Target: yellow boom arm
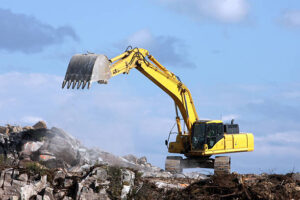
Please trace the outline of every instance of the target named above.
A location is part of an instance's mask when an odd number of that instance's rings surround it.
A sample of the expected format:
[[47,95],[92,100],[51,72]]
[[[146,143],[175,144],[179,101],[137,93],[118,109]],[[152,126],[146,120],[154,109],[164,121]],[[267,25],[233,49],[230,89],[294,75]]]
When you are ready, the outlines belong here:
[[[138,48],[134,48],[134,49],[127,51],[120,55],[111,59],[110,60],[111,64],[110,66],[111,76],[115,76],[119,74],[124,73],[128,74],[132,68],[136,68],[140,72],[148,78],[155,84],[168,94],[174,101],[176,105],[179,109],[181,114],[188,129],[188,133],[192,133],[191,132],[192,125],[198,118],[192,98],[191,94],[187,87],[171,72],[169,71],[156,60],[147,50]],[[182,133],[179,119],[178,115],[176,119],[179,133],[180,134]]]

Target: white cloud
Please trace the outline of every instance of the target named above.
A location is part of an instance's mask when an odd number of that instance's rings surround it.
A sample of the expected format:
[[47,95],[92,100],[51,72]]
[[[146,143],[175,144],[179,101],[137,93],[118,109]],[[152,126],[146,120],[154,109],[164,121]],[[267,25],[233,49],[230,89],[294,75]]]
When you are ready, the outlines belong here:
[[277,133],[261,136],[257,136],[256,139],[257,142],[271,143],[275,143],[283,145],[287,144],[290,146],[294,144],[295,146],[295,144],[299,146],[300,146],[300,140],[299,135],[300,137],[300,131],[289,131],[287,132],[283,132]]
[[134,33],[128,37],[127,42],[127,43],[132,45],[133,47],[138,46],[142,46],[140,47],[147,46],[151,45],[151,43],[155,42],[154,37],[149,30],[145,29],[143,29]]
[[[133,47],[137,47],[147,49],[150,53],[152,55],[158,59],[163,65],[167,64],[171,66],[189,68],[195,67],[195,64],[188,60],[188,53],[185,45],[183,41],[177,38],[172,36],[154,35],[147,29],[142,29],[130,35],[124,42],[126,46],[130,45]],[[123,46],[125,45],[120,45]]]
[[300,10],[290,10],[292,11],[288,11],[284,12],[280,18],[280,21],[285,25],[291,27],[300,27]]
[[160,0],[160,2],[164,4],[168,7],[180,13],[188,16],[197,21],[201,20],[204,18],[208,18],[213,19],[220,22],[227,23],[237,23],[245,20],[249,12],[249,5],[246,0],[191,0],[187,1],[183,0]]

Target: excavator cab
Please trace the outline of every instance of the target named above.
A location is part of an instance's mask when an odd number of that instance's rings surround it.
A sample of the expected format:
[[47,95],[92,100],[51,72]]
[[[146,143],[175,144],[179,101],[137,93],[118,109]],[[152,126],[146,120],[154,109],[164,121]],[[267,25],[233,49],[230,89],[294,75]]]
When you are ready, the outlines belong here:
[[222,122],[216,121],[196,121],[193,125],[192,129],[191,140],[191,146],[192,150],[204,150],[205,148],[205,144],[207,145],[208,149],[210,149],[220,140],[224,137],[224,127]]

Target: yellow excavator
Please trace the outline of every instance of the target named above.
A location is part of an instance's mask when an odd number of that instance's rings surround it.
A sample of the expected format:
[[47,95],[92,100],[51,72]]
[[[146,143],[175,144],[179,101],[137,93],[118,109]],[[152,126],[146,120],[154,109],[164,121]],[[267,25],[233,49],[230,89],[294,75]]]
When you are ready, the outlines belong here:
[[[176,173],[181,172],[185,168],[212,168],[216,174],[230,173],[230,156],[216,156],[212,159],[211,155],[224,154],[238,152],[248,152],[254,150],[254,136],[250,133],[240,133],[238,124],[235,124],[233,120],[228,125],[219,120],[199,120],[190,91],[181,81],[178,76],[169,71],[152,56],[147,50],[139,48],[132,48],[130,45],[122,54],[110,59],[106,55],[90,53],[74,55],[71,59],[63,82],[62,87],[82,89],[86,87],[89,89],[94,81],[100,84],[106,84],[109,79],[120,74],[129,74],[130,70],[134,68],[139,71],[170,96],[174,100],[175,106],[177,131],[176,141],[169,142],[171,131],[168,138],[165,142],[168,148],[169,153],[183,154],[185,158],[178,156],[168,156],[165,163],[165,170]],[[183,125],[187,129],[183,130],[181,124],[181,118],[184,122]],[[180,119],[179,111],[181,115]]]

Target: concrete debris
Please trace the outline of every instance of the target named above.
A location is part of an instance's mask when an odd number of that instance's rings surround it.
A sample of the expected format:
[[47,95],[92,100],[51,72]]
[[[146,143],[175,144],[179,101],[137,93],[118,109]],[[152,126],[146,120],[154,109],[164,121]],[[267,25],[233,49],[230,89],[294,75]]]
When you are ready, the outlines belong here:
[[149,177],[154,178],[171,178],[178,175],[175,174],[175,175],[169,172],[164,171],[162,172],[155,172],[147,171],[143,171],[142,177],[145,178],[151,178]]
[[47,126],[45,122],[44,121],[40,121],[38,122],[34,125],[33,126],[34,129],[47,129]]
[[220,176],[210,176],[195,172],[172,174],[150,164],[145,157],[137,157],[131,154],[121,157],[95,148],[91,149],[84,147],[79,141],[61,129],[55,128],[47,129],[45,122],[39,122],[33,126],[24,127],[7,125],[0,127],[0,199],[7,200],[31,199],[44,200],[60,199],[64,200],[113,199],[175,199],[300,199],[300,173],[295,173],[284,175],[270,175],[266,174],[256,175],[240,175],[236,173]]

